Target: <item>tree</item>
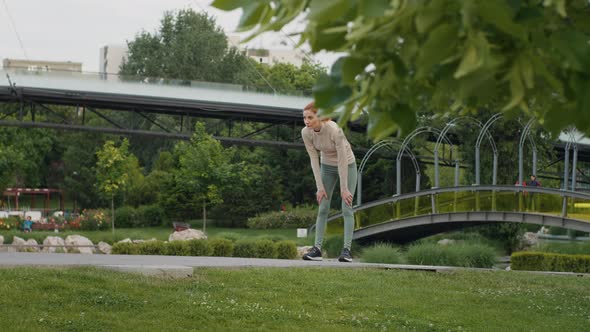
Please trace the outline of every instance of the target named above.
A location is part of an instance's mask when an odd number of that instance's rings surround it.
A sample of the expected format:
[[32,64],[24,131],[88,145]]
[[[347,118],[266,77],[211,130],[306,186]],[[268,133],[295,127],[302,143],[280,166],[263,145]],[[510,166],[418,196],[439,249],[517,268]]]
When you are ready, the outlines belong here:
[[119,147],[116,147],[114,141],[106,141],[101,150],[97,151],[96,175],[100,192],[111,200],[113,237],[114,237],[115,227],[114,198],[116,194],[125,190],[129,183],[130,174],[136,173],[137,159],[128,151],[129,145],[129,141],[125,138]]
[[140,32],[132,41],[128,42],[129,56],[121,65],[120,74],[145,78],[170,78],[188,81],[192,80],[234,83],[234,76],[238,75],[239,71],[229,71],[230,68],[239,69],[240,65],[233,65],[240,62],[243,55],[238,53],[235,49],[228,49],[227,38],[221,27],[217,26],[214,18],[204,13],[197,13],[190,9],[185,9],[174,13],[170,12],[165,13],[158,32],[153,34],[145,31]]
[[554,134],[572,124],[586,133],[590,132],[590,21],[588,17],[589,4],[587,0],[536,0],[510,1],[442,0],[420,1],[394,0],[314,0],[306,1],[272,0],[243,1],[239,0],[215,0],[211,5],[223,10],[243,9],[238,31],[256,30],[254,36],[267,31],[278,31],[302,13],[306,14],[307,26],[300,34],[301,43],[308,42],[313,53],[324,50],[348,53],[332,65],[330,75],[317,82],[314,91],[315,104],[328,113],[343,105],[339,121],[343,123],[360,116],[364,109],[369,110],[368,133],[376,139],[386,137],[398,130],[406,135],[415,125],[417,112],[428,108],[438,112],[476,110],[482,107],[504,111],[518,110],[534,117]]
[[204,124],[200,122],[196,124],[194,133],[189,143],[185,142],[179,142],[176,146],[176,152],[178,156],[179,163],[179,167],[176,171],[176,188],[182,193],[181,197],[187,200],[187,205],[197,208],[201,207],[203,215],[203,231],[206,232],[207,212],[207,206],[213,206],[224,201],[221,196],[221,190],[231,173],[231,168],[229,154],[225,151],[220,142],[216,140],[210,135],[206,133]]

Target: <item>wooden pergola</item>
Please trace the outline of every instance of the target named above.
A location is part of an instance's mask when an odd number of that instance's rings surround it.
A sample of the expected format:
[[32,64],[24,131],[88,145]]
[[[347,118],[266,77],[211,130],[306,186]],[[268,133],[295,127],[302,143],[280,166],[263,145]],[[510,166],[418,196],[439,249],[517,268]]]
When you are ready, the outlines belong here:
[[22,195],[31,195],[31,204],[30,208],[34,211],[35,202],[35,198],[40,195],[44,196],[43,197],[43,206],[42,210],[45,215],[51,210],[50,207],[51,195],[55,193],[59,194],[59,200],[60,210],[64,210],[63,192],[61,189],[39,188],[6,188],[3,193],[3,197],[14,197],[15,205],[15,210],[19,210],[19,197]]

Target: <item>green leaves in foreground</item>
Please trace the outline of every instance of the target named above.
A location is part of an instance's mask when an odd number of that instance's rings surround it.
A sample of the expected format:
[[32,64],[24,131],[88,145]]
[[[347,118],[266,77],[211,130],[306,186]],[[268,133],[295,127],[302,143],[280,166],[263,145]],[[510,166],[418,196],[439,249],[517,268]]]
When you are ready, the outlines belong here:
[[590,133],[590,103],[587,96],[590,84],[590,24],[588,18],[588,2],[584,0],[550,0],[535,2],[501,0],[493,1],[453,0],[411,1],[312,0],[308,1],[274,0],[243,1],[239,0],[215,0],[212,5],[223,10],[241,8],[244,12],[239,30],[254,30],[254,35],[279,30],[303,12],[307,19],[306,29],[300,33],[301,42],[308,42],[314,53],[322,50],[343,52],[347,55],[334,64],[329,78],[318,81],[314,94],[317,104],[324,109],[325,114],[339,114],[343,120],[354,119],[366,110],[369,117],[369,134],[374,138],[385,137],[400,129],[410,130],[417,112],[433,110],[439,112],[471,111],[486,108],[495,111],[520,111],[538,119],[541,124],[555,134],[567,126],[574,125],[583,132]]

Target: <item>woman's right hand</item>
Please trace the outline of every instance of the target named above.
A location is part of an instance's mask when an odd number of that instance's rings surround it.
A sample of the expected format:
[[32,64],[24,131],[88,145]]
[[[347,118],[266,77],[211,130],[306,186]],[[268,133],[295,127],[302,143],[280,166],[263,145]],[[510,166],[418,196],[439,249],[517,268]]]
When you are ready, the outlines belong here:
[[321,204],[322,199],[326,198],[326,199],[328,198],[326,193],[325,190],[318,190],[316,194],[316,199],[319,205],[320,204]]

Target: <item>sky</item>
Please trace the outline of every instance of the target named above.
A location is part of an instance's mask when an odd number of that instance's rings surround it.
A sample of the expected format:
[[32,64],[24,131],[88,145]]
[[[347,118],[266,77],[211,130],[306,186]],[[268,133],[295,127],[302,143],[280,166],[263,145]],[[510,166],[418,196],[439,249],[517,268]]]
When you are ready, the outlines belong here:
[[[196,11],[206,11],[215,17],[218,25],[222,27],[228,35],[236,34],[235,29],[240,17],[241,11],[225,12],[217,10],[209,6],[212,0],[0,0],[0,59],[7,58],[37,60],[82,62],[84,72],[97,72],[99,68],[99,48],[109,44],[123,44],[134,38],[136,34],[144,30],[151,33],[157,31],[164,12],[190,8]],[[249,43],[249,47],[280,49],[293,48],[293,40],[285,35],[303,27],[301,23],[285,27],[282,33],[269,33]],[[334,62],[338,55],[325,53],[309,56],[328,67]]]

